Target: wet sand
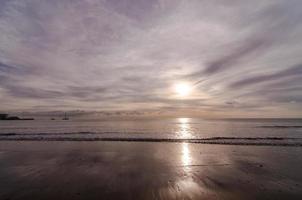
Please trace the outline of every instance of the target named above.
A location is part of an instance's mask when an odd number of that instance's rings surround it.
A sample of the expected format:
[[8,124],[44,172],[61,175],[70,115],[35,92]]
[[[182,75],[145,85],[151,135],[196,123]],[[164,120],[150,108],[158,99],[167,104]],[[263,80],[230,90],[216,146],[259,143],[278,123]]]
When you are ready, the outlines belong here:
[[302,147],[260,146],[241,146],[185,143],[127,142],[86,142],[50,141],[46,142],[38,141],[0,141],[0,200],[39,199],[60,199],[64,200],[77,199],[182,199],[302,199]]

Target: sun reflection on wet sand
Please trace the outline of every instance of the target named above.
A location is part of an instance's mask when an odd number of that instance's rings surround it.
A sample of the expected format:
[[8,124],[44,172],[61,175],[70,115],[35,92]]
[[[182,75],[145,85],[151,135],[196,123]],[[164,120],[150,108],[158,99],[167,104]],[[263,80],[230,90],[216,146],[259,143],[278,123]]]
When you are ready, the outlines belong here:
[[189,168],[189,167],[191,164],[191,153],[189,148],[189,144],[187,143],[182,143],[182,163],[185,168]]
[[[191,157],[190,146],[188,143],[182,143],[181,161],[183,166],[184,166],[184,171],[187,172],[190,170],[190,166],[192,161]],[[179,123],[179,133],[181,138],[189,138],[191,137],[191,133],[189,132],[190,128],[190,123],[189,125],[190,119],[188,118],[180,118],[178,119]]]

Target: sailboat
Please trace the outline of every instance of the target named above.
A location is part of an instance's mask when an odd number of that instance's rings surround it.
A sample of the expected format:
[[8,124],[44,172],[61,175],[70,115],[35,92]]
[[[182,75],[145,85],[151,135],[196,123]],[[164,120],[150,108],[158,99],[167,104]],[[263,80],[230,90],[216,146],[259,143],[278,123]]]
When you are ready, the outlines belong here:
[[64,118],[61,120],[69,120],[69,117],[68,119],[67,115],[65,111]]

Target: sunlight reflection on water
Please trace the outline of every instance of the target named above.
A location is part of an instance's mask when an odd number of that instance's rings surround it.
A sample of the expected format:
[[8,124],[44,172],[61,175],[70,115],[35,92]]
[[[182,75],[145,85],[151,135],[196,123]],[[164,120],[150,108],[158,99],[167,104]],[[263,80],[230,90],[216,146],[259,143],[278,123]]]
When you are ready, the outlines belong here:
[[[182,149],[181,158],[182,164],[184,167],[184,169],[187,173],[190,169],[191,161],[192,161],[190,149],[190,147],[188,143],[182,143]],[[180,118],[178,119],[179,123],[179,133],[181,138],[190,138],[191,135],[189,131],[187,130],[190,130],[190,125],[189,123],[190,119],[188,118]]]
[[178,126],[178,130],[177,133],[179,136],[179,137],[184,139],[189,138],[192,136],[190,130],[191,129],[190,124],[189,125],[190,119],[188,118],[178,118],[178,122],[179,122]]

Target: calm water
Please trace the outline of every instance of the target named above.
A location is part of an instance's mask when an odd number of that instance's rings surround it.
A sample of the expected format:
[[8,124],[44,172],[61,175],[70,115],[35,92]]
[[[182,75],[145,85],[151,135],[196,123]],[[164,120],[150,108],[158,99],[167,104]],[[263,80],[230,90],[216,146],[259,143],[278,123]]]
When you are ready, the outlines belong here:
[[72,140],[76,138],[78,140],[85,139],[114,138],[132,138],[179,139],[200,139],[221,137],[219,138],[232,140],[237,139],[258,138],[262,139],[275,138],[284,140],[299,141],[302,137],[302,119],[249,119],[207,120],[196,118],[175,118],[173,119],[118,120],[107,121],[96,120],[92,121],[74,120],[65,121],[59,120],[54,121],[48,120],[20,121],[0,121],[0,139],[30,139],[41,140],[50,138],[59,140],[61,138],[68,140]]

